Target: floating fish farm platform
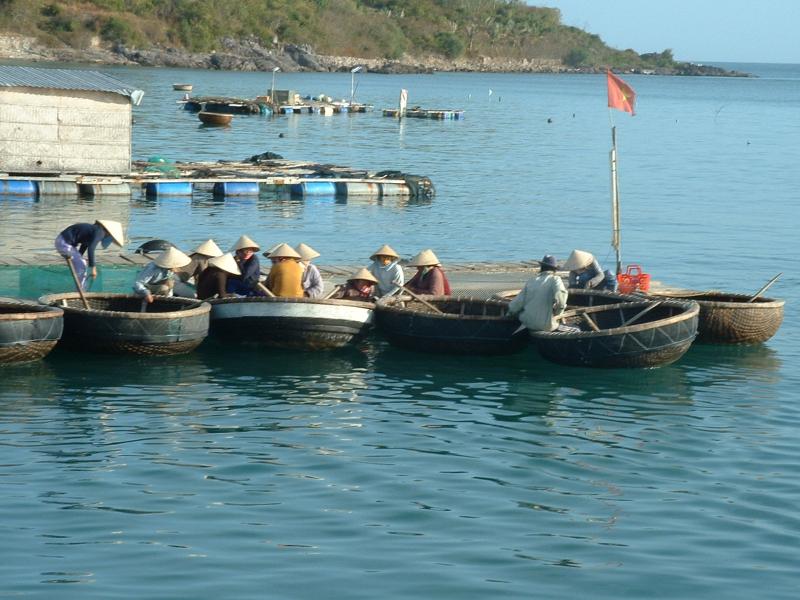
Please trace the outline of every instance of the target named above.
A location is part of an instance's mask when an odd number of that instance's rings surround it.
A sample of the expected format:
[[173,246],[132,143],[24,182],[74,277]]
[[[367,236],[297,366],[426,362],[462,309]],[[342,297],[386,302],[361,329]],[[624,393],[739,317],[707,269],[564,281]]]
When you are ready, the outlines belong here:
[[[409,118],[420,118],[442,120],[460,120],[464,119],[465,110],[443,109],[420,109],[416,108],[406,110],[403,116]],[[400,112],[399,109],[383,109],[383,116],[388,117],[397,118]]]
[[245,99],[224,97],[196,96],[179,101],[187,111],[196,112],[202,111],[227,114],[242,115],[297,114],[316,114],[327,115],[349,113],[362,113],[371,112],[374,108],[372,104],[354,103],[343,101],[337,101],[327,102],[315,100],[310,100],[300,103],[287,102],[283,103],[274,103],[269,101],[267,97],[258,97],[254,99]]
[[131,195],[132,189],[139,186],[148,197],[167,197],[190,196],[197,190],[210,190],[217,196],[257,196],[263,193],[288,194],[295,197],[321,196],[344,197],[394,197],[431,198],[436,193],[430,178],[393,171],[373,172],[332,165],[274,159],[261,159],[260,155],[247,161],[189,162],[158,162],[134,161],[130,175],[115,177],[68,175],[47,177],[0,174],[0,196],[91,195]]

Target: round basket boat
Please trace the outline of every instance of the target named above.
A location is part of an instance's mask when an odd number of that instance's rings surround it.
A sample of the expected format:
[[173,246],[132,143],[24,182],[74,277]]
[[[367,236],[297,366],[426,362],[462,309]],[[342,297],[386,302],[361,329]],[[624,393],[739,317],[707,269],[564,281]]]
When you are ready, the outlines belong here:
[[252,343],[271,347],[310,350],[324,350],[342,347],[361,339],[372,327],[374,303],[337,299],[254,297],[211,299],[211,330],[213,335],[227,340]]
[[206,125],[217,126],[226,126],[230,124],[234,115],[226,113],[220,113],[204,111],[199,111],[198,116],[202,123]]
[[670,300],[656,301],[640,301],[579,308],[564,313],[565,323],[573,327],[573,331],[531,332],[531,336],[544,357],[554,362],[571,366],[644,368],[662,366],[678,360],[689,348],[697,334],[699,307],[696,303]]
[[498,300],[489,300],[466,297],[436,296],[419,296],[441,312],[436,312],[419,300],[401,296],[379,301],[376,306],[376,327],[393,345],[423,352],[491,355],[512,353],[523,349],[528,343],[527,331],[521,327],[518,319],[507,314],[508,302]]
[[40,359],[49,353],[61,337],[63,328],[63,310],[38,304],[3,300],[0,304],[0,364],[29,362]]
[[748,344],[764,342],[774,336],[782,323],[784,312],[784,300],[765,298],[757,298],[750,303],[751,295],[721,292],[707,292],[699,294],[671,294],[663,296],[673,299],[691,300],[699,303],[700,311],[697,341],[706,343],[727,344]]
[[62,342],[66,345],[82,350],[140,355],[170,355],[190,352],[198,346],[208,334],[210,307],[207,303],[192,299],[155,296],[152,304],[146,304],[146,312],[141,311],[143,304],[142,298],[134,295],[102,293],[84,293],[90,308],[86,310],[78,292],[45,295],[39,299],[40,303],[61,308],[64,313],[64,329]]

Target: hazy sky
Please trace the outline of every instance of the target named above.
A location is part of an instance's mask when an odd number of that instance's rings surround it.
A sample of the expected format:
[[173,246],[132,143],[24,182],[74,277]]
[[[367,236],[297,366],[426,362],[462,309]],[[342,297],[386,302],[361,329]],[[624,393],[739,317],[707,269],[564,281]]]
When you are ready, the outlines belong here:
[[729,61],[734,62],[769,62],[800,63],[800,0],[526,0],[529,5],[558,7],[562,14],[562,23],[580,28],[600,36],[607,45],[619,49],[634,49],[637,53],[658,52],[670,48],[677,60],[699,62]]

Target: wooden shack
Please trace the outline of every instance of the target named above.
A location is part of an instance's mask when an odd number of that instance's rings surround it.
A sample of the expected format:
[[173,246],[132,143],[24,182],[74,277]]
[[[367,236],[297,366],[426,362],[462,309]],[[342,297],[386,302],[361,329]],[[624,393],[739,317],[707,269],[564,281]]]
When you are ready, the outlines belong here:
[[0,172],[12,174],[77,174],[124,175],[131,172],[132,105],[140,103],[143,93],[110,76],[94,71],[7,66],[0,66]]

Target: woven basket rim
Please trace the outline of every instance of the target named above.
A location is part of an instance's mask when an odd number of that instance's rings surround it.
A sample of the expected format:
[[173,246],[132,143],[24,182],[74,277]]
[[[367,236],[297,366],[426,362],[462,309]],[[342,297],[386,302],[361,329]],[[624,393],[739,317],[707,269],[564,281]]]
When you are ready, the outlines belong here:
[[247,303],[261,303],[312,304],[349,306],[373,309],[375,308],[375,303],[348,299],[301,298],[270,297],[264,296],[251,296],[249,297],[239,297],[219,298],[209,299],[205,301],[213,306],[217,305]]
[[27,320],[57,318],[63,318],[63,311],[60,307],[44,305],[31,302],[12,302],[0,301],[0,307],[5,308],[20,309],[19,312],[5,313],[0,313],[0,321],[8,321]]
[[[675,306],[684,308],[684,312],[665,318],[638,324],[608,329],[603,329],[599,332],[591,331],[572,332],[566,331],[537,331],[529,333],[532,337],[544,339],[575,339],[601,337],[631,333],[636,333],[657,327],[674,324],[699,317],[700,307],[696,302],[689,302],[677,300],[662,300],[660,306]],[[610,310],[618,310],[619,306],[610,305]],[[636,302],[631,305],[636,306]]]
[[[390,312],[408,315],[420,315],[437,319],[446,319],[476,321],[481,320],[518,322],[518,318],[508,315],[463,315],[452,313],[437,313],[426,310],[422,310],[415,308],[395,306],[400,301],[398,296],[394,296],[376,303],[376,312]],[[431,303],[449,301],[459,301],[474,302],[480,304],[484,303],[506,308],[508,303],[500,299],[486,299],[469,296],[419,295],[419,297]],[[411,303],[416,300],[412,298]]]
[[[197,299],[175,297],[155,296],[156,300],[186,307],[179,310],[153,313],[149,312],[115,311],[72,306],[62,307],[54,304],[63,300],[75,300],[81,297],[78,292],[65,293],[45,295],[39,298],[39,302],[45,305],[54,306],[62,310],[67,314],[76,314],[103,317],[154,320],[185,318],[210,313],[211,307],[208,303]],[[133,299],[141,302],[141,297],[131,294],[94,292],[90,292],[83,295],[89,300],[94,298],[111,299]]]

